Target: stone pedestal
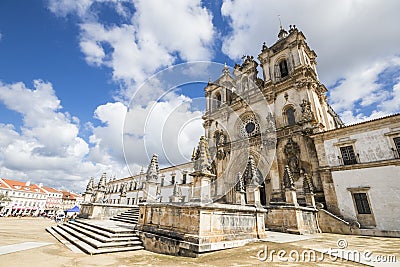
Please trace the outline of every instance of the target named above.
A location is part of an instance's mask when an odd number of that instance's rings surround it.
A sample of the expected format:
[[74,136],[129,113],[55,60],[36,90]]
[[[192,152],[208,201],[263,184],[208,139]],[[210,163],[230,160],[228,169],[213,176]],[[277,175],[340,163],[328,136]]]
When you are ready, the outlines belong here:
[[169,197],[170,202],[176,203],[180,203],[184,202],[185,198],[185,196],[177,196],[173,195]]
[[103,202],[105,195],[103,191],[96,191],[94,202],[97,203],[103,203]]
[[242,192],[236,191],[236,204],[241,205],[246,205],[246,201],[245,192]]
[[257,206],[261,206],[260,197],[260,193],[259,186],[250,184],[246,188],[247,204],[249,204]]
[[314,193],[305,193],[305,196],[306,204],[309,208],[310,207],[316,208]]
[[86,203],[90,203],[92,199],[92,193],[86,193],[84,194],[84,198],[83,202]]
[[289,205],[299,206],[297,200],[297,194],[295,189],[286,189],[285,192],[286,203]]
[[211,196],[211,178],[216,176],[213,174],[201,171],[197,171],[190,174],[193,178],[192,190],[191,195],[190,202],[197,202],[208,203],[212,201]]
[[158,184],[154,182],[149,182],[149,181],[145,183],[144,190],[144,194],[143,201],[149,203],[158,202],[157,196],[158,198],[157,192],[158,188]]

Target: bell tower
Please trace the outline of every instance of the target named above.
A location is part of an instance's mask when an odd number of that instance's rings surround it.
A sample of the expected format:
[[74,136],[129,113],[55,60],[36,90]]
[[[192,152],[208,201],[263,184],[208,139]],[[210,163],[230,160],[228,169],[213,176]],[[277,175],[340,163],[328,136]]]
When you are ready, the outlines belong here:
[[326,95],[327,89],[319,80],[316,65],[317,54],[308,46],[305,35],[297,29],[295,25],[290,25],[288,32],[281,26],[277,41],[269,48],[264,42],[261,52],[258,57],[263,71],[264,84],[262,90],[265,97],[273,108],[275,117],[277,141],[276,165],[270,172],[274,180],[271,199],[277,202],[284,201],[282,181],[285,166],[289,167],[294,179],[296,188],[300,193],[300,204],[302,200],[303,184],[304,175],[311,177],[316,190],[317,201],[324,202],[322,183],[318,171],[318,163],[314,144],[309,135],[318,132],[330,130],[343,126],[342,121],[328,104]]
[[[243,56],[243,63],[234,65],[233,75],[225,64],[221,77],[214,82],[209,82],[205,89],[208,109],[203,117],[206,136],[209,144],[212,161],[211,168],[216,180],[212,187],[212,193],[225,203],[237,203],[235,188],[239,173],[246,173],[248,158],[252,159],[260,189],[261,205],[281,204],[286,201],[283,179],[285,167],[291,173],[299,204],[305,203],[304,176],[308,178],[315,191],[317,201],[324,202],[322,183],[318,171],[318,161],[313,141],[309,136],[316,133],[341,127],[343,123],[327,102],[325,86],[319,81],[316,66],[316,54],[308,45],[303,33],[292,24],[287,32],[281,25],[277,41],[269,48],[264,42],[261,52],[257,57],[259,64],[253,56]],[[262,78],[258,76],[258,69],[262,69]]]

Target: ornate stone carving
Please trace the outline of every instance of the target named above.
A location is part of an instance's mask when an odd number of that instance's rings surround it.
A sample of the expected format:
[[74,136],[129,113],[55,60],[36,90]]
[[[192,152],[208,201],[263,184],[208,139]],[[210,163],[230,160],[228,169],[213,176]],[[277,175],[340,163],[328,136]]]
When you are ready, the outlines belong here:
[[152,158],[148,167],[146,175],[146,180],[149,181],[155,182],[158,181],[159,169],[158,156],[157,154],[153,154]]
[[246,114],[240,118],[240,122],[237,127],[237,133],[238,131],[240,137],[248,137],[253,136],[260,133],[260,127],[258,122],[254,114]]
[[95,178],[91,177],[89,183],[87,185],[85,192],[85,194],[92,194],[94,189],[94,179]]
[[283,182],[284,188],[287,189],[293,190],[295,189],[294,185],[293,176],[291,172],[290,167],[287,165],[285,165],[284,169]]
[[259,185],[260,183],[260,178],[258,174],[258,170],[257,170],[253,156],[250,155],[248,159],[247,165],[243,176],[245,186],[252,185]]
[[314,115],[313,111],[311,109],[311,103],[307,100],[303,99],[301,104],[300,105],[302,109],[302,115],[301,122],[309,122],[314,121],[315,118]]
[[206,173],[210,173],[209,169],[211,161],[210,155],[208,147],[208,143],[205,137],[201,135],[200,140],[197,149],[194,149],[192,157],[192,161],[194,161],[194,169],[195,173],[196,171]]
[[245,191],[243,177],[241,173],[242,172],[238,172],[237,176],[237,180],[236,184],[235,189],[237,192],[241,192],[244,193]]
[[306,172],[304,172],[303,181],[303,189],[304,193],[313,193],[314,189],[314,187],[310,178]]
[[298,178],[300,173],[299,159],[300,150],[299,145],[295,142],[293,141],[292,137],[289,137],[287,143],[284,148],[284,152],[286,156],[288,165],[292,174],[294,174],[296,178]]
[[106,188],[106,174],[105,171],[102,175],[98,184],[98,191],[105,192]]

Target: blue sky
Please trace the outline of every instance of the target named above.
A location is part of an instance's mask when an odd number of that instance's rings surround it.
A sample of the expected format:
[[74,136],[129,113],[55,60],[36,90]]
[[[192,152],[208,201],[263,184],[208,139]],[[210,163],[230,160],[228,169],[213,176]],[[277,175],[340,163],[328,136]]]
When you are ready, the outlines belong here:
[[[191,61],[211,61],[232,66],[245,54],[257,56],[264,41],[269,45],[275,42],[279,26],[278,15],[282,18],[283,25],[295,24],[306,35],[308,43],[317,53],[319,78],[329,89],[329,101],[347,124],[400,112],[400,34],[398,13],[400,2],[387,0],[359,1],[355,0],[309,1],[268,1],[264,0],[208,1],[191,0],[185,1],[75,0],[46,0],[40,1],[2,0],[0,4],[0,176],[11,179],[43,182],[51,186],[82,191],[90,176],[99,177],[104,170],[110,176],[122,177],[138,171],[148,160],[149,153],[163,153],[161,139],[154,139],[144,151],[132,149],[130,165],[126,167],[121,139],[125,115],[128,107],[136,113],[134,131],[140,137],[145,122],[149,129],[157,130],[162,120],[172,116],[183,125],[185,121],[194,120],[193,129],[184,129],[180,140],[173,140],[187,159],[201,132],[201,113],[195,108],[201,106],[203,94],[202,87],[207,78],[219,73],[199,75],[200,83],[186,85],[168,95],[163,102],[155,105],[153,97],[157,90],[150,86],[136,95],[137,90],[144,81],[165,68]],[[153,125],[145,120],[151,110],[159,111]],[[178,157],[172,163],[180,163]]]

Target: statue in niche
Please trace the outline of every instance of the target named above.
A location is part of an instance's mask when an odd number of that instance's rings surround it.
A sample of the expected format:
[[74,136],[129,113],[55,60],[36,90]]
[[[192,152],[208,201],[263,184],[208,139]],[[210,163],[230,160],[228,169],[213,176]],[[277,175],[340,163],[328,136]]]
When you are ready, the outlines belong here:
[[217,152],[216,155],[217,159],[221,160],[226,158],[227,150],[225,147],[227,138],[226,135],[223,130],[218,130],[214,133],[215,143],[217,148]]
[[275,119],[271,112],[270,111],[266,117],[266,133],[276,132],[275,131]]
[[311,109],[311,103],[308,101],[304,99],[303,99],[301,104],[300,105],[302,109],[302,117],[301,121],[304,122],[309,122],[314,120],[315,119],[314,114]]
[[296,179],[296,181],[299,177],[300,173],[300,166],[298,157],[299,157],[300,150],[299,145],[295,142],[293,141],[292,137],[289,137],[287,143],[284,148],[284,152],[286,156],[287,160],[287,164],[290,169],[291,172]]

